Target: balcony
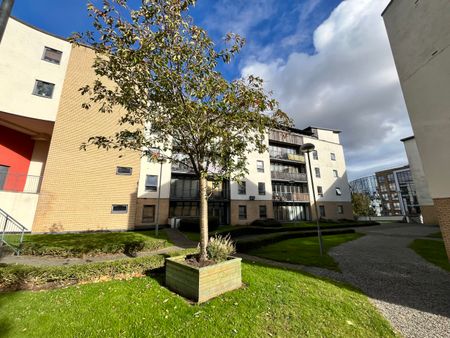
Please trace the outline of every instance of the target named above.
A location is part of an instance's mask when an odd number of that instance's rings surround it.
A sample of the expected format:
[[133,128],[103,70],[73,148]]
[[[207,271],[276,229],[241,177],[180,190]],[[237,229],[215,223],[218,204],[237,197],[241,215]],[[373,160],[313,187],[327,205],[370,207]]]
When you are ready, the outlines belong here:
[[273,141],[291,144],[298,145],[304,144],[303,143],[303,137],[288,131],[278,130],[269,130],[269,141]]
[[273,171],[272,170],[271,175],[272,180],[282,180],[286,181],[303,182],[307,182],[307,177],[306,173],[297,173],[281,172],[277,172]]
[[18,192],[29,193],[35,193],[33,194],[39,193],[41,184],[42,176],[37,176],[15,173],[0,173],[0,191]]
[[272,198],[274,201],[285,202],[308,202],[310,201],[308,193],[299,193],[277,192],[273,192]]
[[297,154],[283,153],[269,152],[270,157],[271,159],[282,160],[291,161],[301,163],[305,163],[305,158],[303,155]]

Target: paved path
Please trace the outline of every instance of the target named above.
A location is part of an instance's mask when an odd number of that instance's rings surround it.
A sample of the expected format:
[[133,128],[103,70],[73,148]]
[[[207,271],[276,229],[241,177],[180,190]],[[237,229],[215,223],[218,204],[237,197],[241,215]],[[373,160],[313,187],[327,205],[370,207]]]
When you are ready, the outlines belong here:
[[406,337],[450,337],[450,273],[427,262],[408,247],[413,239],[426,236],[437,231],[437,227],[430,227],[419,225],[397,224],[390,224],[367,228],[360,228],[356,230],[367,235],[355,241],[348,242],[332,249],[329,253],[338,263],[343,275],[321,269],[307,269],[319,275],[341,280],[349,283],[357,287],[370,297],[372,301],[394,327]]

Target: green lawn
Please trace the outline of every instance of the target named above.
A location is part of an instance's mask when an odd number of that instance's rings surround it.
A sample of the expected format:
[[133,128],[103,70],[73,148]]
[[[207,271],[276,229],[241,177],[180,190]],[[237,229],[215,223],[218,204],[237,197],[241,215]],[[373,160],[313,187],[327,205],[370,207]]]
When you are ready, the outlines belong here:
[[409,247],[415,251],[419,255],[429,262],[438,266],[445,270],[450,271],[450,265],[449,260],[446,253],[443,241],[439,241],[422,239],[416,239],[411,243]]
[[338,270],[338,265],[331,256],[326,253],[333,247],[355,239],[360,238],[364,234],[355,233],[350,234],[332,235],[322,236],[325,251],[324,255],[320,257],[319,250],[318,237],[295,238],[268,245],[248,252],[251,255],[267,258],[272,260],[304,265],[321,267],[329,269]]
[[243,264],[243,277],[246,287],[226,294],[199,306],[189,304],[160,285],[161,276],[157,279],[149,277],[137,278],[126,281],[113,281],[75,286],[48,291],[34,292],[29,291],[0,294],[0,330],[2,337],[142,337],[146,336],[173,337],[389,337],[395,336],[391,327],[368,301],[366,296],[347,286],[296,272],[257,265]]
[[155,236],[154,231],[141,231],[139,232],[112,232],[90,233],[68,234],[45,234],[39,235],[31,234],[25,236],[21,251],[22,255],[47,255],[64,257],[103,254],[123,253],[132,254],[138,251],[159,249],[169,245],[165,231],[160,231],[158,237]]

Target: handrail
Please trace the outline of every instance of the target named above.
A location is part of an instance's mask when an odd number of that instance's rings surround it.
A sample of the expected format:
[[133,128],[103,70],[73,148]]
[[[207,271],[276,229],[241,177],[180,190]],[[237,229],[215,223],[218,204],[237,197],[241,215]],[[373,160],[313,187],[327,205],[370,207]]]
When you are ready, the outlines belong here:
[[15,253],[15,254],[19,255],[20,251],[20,247],[23,241],[24,234],[28,229],[2,209],[0,207],[0,246],[6,245],[12,249]]
[[4,182],[0,187],[0,191],[24,192],[25,193],[39,193],[42,179],[42,176],[33,175],[29,175],[22,173],[0,173],[0,182]]

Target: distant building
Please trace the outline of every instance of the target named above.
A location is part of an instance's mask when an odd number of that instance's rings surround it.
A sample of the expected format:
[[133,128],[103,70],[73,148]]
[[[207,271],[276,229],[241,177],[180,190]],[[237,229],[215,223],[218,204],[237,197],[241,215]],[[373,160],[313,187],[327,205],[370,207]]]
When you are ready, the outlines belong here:
[[358,193],[363,194],[369,197],[371,202],[371,207],[374,212],[375,216],[382,216],[382,203],[378,188],[377,180],[375,175],[370,175],[372,176],[368,176],[353,180],[353,181],[349,182],[351,191],[351,193]]
[[448,255],[450,257],[450,118],[450,1],[446,0],[413,1],[408,0],[392,0],[382,14],[385,23],[405,100],[430,194],[433,200]]

